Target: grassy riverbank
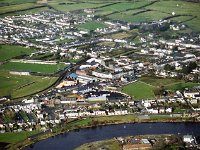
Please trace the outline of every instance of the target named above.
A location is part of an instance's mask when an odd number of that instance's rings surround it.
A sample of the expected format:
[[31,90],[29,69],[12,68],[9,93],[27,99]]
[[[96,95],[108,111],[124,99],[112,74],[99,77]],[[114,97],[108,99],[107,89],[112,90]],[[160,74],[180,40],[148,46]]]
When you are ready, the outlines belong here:
[[[143,119],[141,116],[131,115],[126,115],[122,116],[116,116],[96,117],[92,118],[90,117],[82,119],[77,119],[72,121],[58,126],[52,129],[52,132],[49,131],[42,134],[38,134],[38,136],[37,136],[26,138],[24,140],[13,143],[12,143],[6,147],[10,150],[13,150],[20,149],[24,147],[32,144],[47,138],[55,136],[59,134],[62,134],[69,131],[76,130],[83,128],[88,128],[92,127],[108,125],[113,124],[131,123],[144,122],[193,122],[193,119],[191,118],[174,117],[166,116],[161,118],[160,115],[151,115],[150,117],[146,118]],[[2,134],[0,134],[0,136],[2,136],[4,135]],[[9,135],[12,136],[12,133]],[[5,141],[3,142],[7,142],[9,141]],[[1,140],[2,137],[0,137]],[[158,118],[160,119],[155,119]]]
[[75,149],[76,150],[86,150],[97,149],[101,149],[101,148],[106,146],[107,149],[112,150],[122,150],[120,149],[121,147],[121,146],[119,142],[117,140],[113,139],[108,139],[110,140],[99,141],[85,144]]
[[[156,150],[165,149],[175,149],[184,148],[184,143],[181,138],[180,136],[171,134],[162,134],[158,135],[143,135],[131,136],[116,138],[106,140],[98,141],[93,142],[84,144],[74,150],[85,150],[102,149],[117,150],[126,149],[126,147],[131,147],[131,146],[136,148],[141,149],[145,148],[145,146],[149,146],[151,150],[152,149]],[[141,139],[145,139],[146,141],[150,141],[153,142],[148,144],[140,143],[140,141]]]

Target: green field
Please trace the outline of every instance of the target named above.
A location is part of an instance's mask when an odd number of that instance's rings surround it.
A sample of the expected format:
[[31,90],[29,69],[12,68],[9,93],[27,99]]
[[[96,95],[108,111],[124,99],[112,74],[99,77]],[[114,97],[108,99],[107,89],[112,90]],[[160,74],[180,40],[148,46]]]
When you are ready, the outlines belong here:
[[87,22],[83,24],[78,25],[78,28],[83,29],[92,30],[96,30],[97,28],[101,28],[105,27],[105,24],[104,24],[100,22],[94,21],[89,21],[91,22]]
[[139,80],[156,88],[157,87],[161,87],[162,85],[165,89],[174,91],[179,90],[184,90],[186,88],[191,88],[195,86],[199,86],[200,85],[199,83],[185,82],[186,81],[170,78],[166,78],[150,77],[141,77]]
[[0,96],[10,96],[13,98],[15,98],[28,95],[42,90],[47,87],[51,85],[55,82],[57,78],[53,77],[49,78],[51,77],[32,76],[24,76],[12,75],[5,71],[0,70]]
[[136,99],[148,99],[153,98],[155,97],[154,92],[154,90],[160,87],[162,87],[167,90],[174,91],[179,90],[183,90],[186,88],[192,88],[195,86],[200,86],[200,84],[199,83],[185,82],[182,80],[174,79],[170,78],[166,78],[148,77],[141,77],[138,82],[135,82],[127,85],[123,87],[122,88],[122,92],[123,92],[131,96]]
[[169,85],[168,84],[165,88],[173,91],[180,90],[182,90],[186,88],[192,88],[196,86],[200,86],[200,84],[199,83],[185,82],[187,83],[181,82],[183,83],[176,83]]
[[0,7],[0,14],[5,13],[11,12],[14,11],[18,11],[26,9],[33,8],[37,6],[41,6],[33,3],[26,3],[24,4],[18,4],[14,5],[4,6]]
[[55,10],[51,9],[47,8],[49,7],[38,7],[40,8],[35,8],[28,10],[21,10],[16,12],[8,13],[1,15],[0,13],[0,17],[10,16],[14,16],[28,14],[40,13],[45,11],[49,11],[53,12]]
[[155,88],[142,82],[138,81],[139,82],[135,82],[127,85],[122,88],[122,92],[123,92],[131,96],[136,99],[140,99],[155,98],[155,96],[153,90]]
[[1,4],[3,5],[7,5],[20,4],[29,3],[33,3],[37,1],[38,0],[1,0]]
[[140,81],[142,81],[146,83],[156,87],[161,86],[165,86],[169,84],[173,84],[183,82],[182,80],[174,79],[170,78],[166,78],[152,77],[142,77],[141,76]]
[[40,132],[41,131],[35,131],[27,132],[29,131],[24,131],[22,132],[10,133],[6,133],[0,134],[0,142],[12,143],[16,143],[24,140],[31,136],[36,134]]
[[115,20],[119,20],[129,22],[141,22],[156,21],[166,17],[170,16],[169,14],[160,12],[153,11],[150,11],[146,12],[140,13],[136,15],[129,14],[119,13],[117,13],[107,16],[111,19]]
[[121,147],[120,143],[116,140],[112,139],[113,140],[99,141],[86,144],[83,145],[75,149],[76,150],[88,150],[93,149],[98,150],[96,149],[101,150],[102,148],[102,150],[106,149],[107,150],[107,149],[112,150],[120,150],[121,148]]
[[36,50],[29,48],[25,48],[20,46],[10,45],[0,45],[0,61],[4,61],[15,57],[17,56],[24,55],[29,55],[34,52],[36,51]]
[[50,73],[54,73],[65,68],[67,66],[63,63],[57,64],[54,65],[53,63],[52,65],[48,64],[40,64],[26,63],[14,62],[10,62],[5,64],[4,64],[0,66],[0,70],[4,70],[17,71],[26,71],[33,72]]
[[107,4],[101,3],[103,4],[88,3],[77,3],[71,4],[65,3],[67,4],[52,3],[50,3],[48,4],[57,10],[64,12],[67,12],[77,10],[85,9],[89,8],[93,8],[106,5]]
[[104,7],[98,9],[98,10],[105,11],[120,12],[126,11],[128,9],[134,9],[139,8],[146,5],[150,3],[149,1],[143,0],[145,1],[135,2],[123,2],[119,3]]
[[[170,0],[172,1],[161,1],[157,2],[152,5],[145,7],[148,9],[154,10],[159,12],[163,12],[167,13],[172,14],[172,12],[175,12],[176,15],[188,15],[195,16],[198,17],[192,20],[187,22],[186,24],[195,31],[200,31],[200,27],[199,29],[200,23],[200,15],[199,11],[200,9],[200,5],[199,3],[195,3],[182,1],[174,1]],[[181,20],[183,19],[179,17],[178,16],[177,21]]]
[[138,118],[136,116],[132,115],[124,115],[122,116],[113,116],[103,117],[93,118],[94,121],[103,122],[116,122],[114,123],[119,122],[133,122]]

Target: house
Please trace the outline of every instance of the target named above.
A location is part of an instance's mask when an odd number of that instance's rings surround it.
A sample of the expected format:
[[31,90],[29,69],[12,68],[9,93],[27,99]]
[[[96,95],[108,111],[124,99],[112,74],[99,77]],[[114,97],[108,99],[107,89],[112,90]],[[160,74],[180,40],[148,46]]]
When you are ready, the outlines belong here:
[[143,104],[145,108],[150,107],[151,107],[151,103],[147,101],[142,101]]
[[97,78],[89,76],[83,75],[78,75],[77,79],[79,82],[80,83],[86,84],[96,82],[97,80]]
[[172,112],[172,108],[166,108],[165,112],[167,113],[171,113]]
[[200,95],[200,92],[197,90],[185,90],[183,94],[185,98],[194,98],[199,95]]
[[183,137],[183,141],[187,143],[192,143],[194,141],[194,137],[191,135],[184,135]]

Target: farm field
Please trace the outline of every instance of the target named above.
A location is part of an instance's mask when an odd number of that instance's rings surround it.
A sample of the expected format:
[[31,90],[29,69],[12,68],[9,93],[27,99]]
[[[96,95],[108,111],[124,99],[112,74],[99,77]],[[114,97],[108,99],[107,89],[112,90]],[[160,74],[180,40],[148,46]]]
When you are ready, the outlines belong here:
[[[166,12],[164,13],[172,14],[173,11],[175,14],[176,15],[187,15],[191,17],[197,17],[185,23],[189,26],[189,27],[195,31],[200,31],[199,27],[200,25],[200,15],[199,11],[200,9],[200,5],[199,3],[195,3],[182,1],[174,1],[170,0],[172,1],[161,1],[157,2],[152,5],[146,7],[146,9],[149,9],[161,12]],[[183,18],[177,17],[177,19],[175,20],[179,21],[179,18],[181,22]],[[175,15],[174,17],[176,17]],[[173,19],[174,21],[174,18]]]
[[10,5],[17,4],[21,4],[24,3],[22,4],[27,3],[33,3],[37,1],[35,0],[1,0],[2,5]]
[[10,45],[0,45],[0,61],[4,61],[15,57],[18,56],[24,55],[28,55],[36,51],[36,50],[29,48],[25,48],[20,46]]
[[153,91],[154,87],[151,86],[139,81],[132,83],[127,85],[122,88],[122,92],[123,92],[131,96],[136,99],[140,100],[142,99],[155,98],[154,92]]
[[169,14],[165,13],[163,13],[159,12],[159,13],[155,11],[150,11],[146,12],[140,13],[136,15],[128,14],[121,13],[117,13],[107,16],[107,17],[111,19],[116,20],[124,21],[132,23],[135,22],[139,22],[152,21],[156,21],[164,18],[170,16]]
[[24,63],[14,62],[11,62],[4,64],[0,66],[0,70],[4,70],[17,71],[28,71],[33,72],[50,73],[54,73],[65,68],[67,66],[63,63],[50,65],[51,64],[40,64]]
[[27,14],[40,13],[45,11],[49,11],[53,12],[55,10],[50,9],[47,7],[38,7],[40,8],[35,8],[27,10],[22,10],[15,12],[8,13],[1,15],[0,13],[0,17],[10,16],[14,16]]
[[150,2],[145,0],[143,1],[133,3],[135,2],[130,3],[132,2],[121,2],[108,6],[100,8],[97,10],[105,11],[120,12],[126,11],[126,10],[139,8],[144,6],[150,3]]
[[37,6],[41,6],[40,5],[32,3],[25,3],[23,4],[19,4],[6,6],[0,7],[0,14],[5,13],[11,12],[14,11],[18,11],[26,9],[33,8]]
[[87,22],[83,24],[78,25],[78,28],[82,29],[86,29],[91,31],[92,30],[96,30],[97,28],[101,28],[105,27],[105,24],[100,22],[94,21],[90,21],[92,22]]
[[88,3],[79,3],[69,4],[65,3],[65,4],[54,3],[50,3],[48,4],[57,10],[64,12],[66,12],[78,10],[82,9],[93,8],[101,6],[108,5],[103,3],[102,4]]
[[55,82],[57,78],[53,77],[49,77],[33,76],[26,76],[12,75],[8,73],[10,72],[0,70],[0,96],[11,96],[11,98],[15,98],[28,95],[39,91],[44,89],[49,86]]
[[169,85],[182,82],[184,81],[176,79],[169,78],[165,78],[151,77],[141,77],[139,80],[151,85],[156,87],[157,86],[164,86],[169,84]]
[[156,77],[158,78],[152,77],[141,77],[139,80],[145,83],[155,87],[159,87],[163,86],[165,89],[174,91],[178,90],[182,90],[186,88],[191,88],[195,86],[200,86],[200,84],[191,82],[184,82],[186,81],[170,78],[160,78]]
[[200,84],[199,83],[185,82],[187,83],[181,82],[183,83],[176,83],[169,85],[168,85],[164,88],[174,91],[179,90],[187,88],[191,88],[196,86],[200,86]]

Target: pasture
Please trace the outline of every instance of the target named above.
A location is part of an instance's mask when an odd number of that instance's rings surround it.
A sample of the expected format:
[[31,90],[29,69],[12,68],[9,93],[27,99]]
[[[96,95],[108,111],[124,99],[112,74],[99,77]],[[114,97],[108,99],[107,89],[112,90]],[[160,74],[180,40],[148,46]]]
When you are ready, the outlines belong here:
[[89,3],[69,3],[71,4],[67,3],[61,3],[63,4],[59,3],[50,3],[48,4],[57,10],[64,12],[66,12],[78,10],[90,8],[93,8],[106,5],[106,4],[101,3],[103,4]]
[[0,134],[0,142],[12,143],[16,143],[26,139],[29,137],[39,133],[41,131],[22,131],[24,132],[20,132],[12,133],[14,132],[10,133],[10,132]]
[[57,78],[53,77],[32,76],[26,76],[12,75],[7,71],[0,70],[0,96],[11,96],[11,98],[15,98],[28,95],[42,90],[51,85],[55,82]]
[[8,60],[17,56],[25,55],[29,55],[34,52],[37,50],[35,50],[30,48],[20,47],[22,46],[8,45],[0,45],[0,61],[3,61]]
[[37,6],[41,6],[33,3],[25,3],[23,4],[18,4],[14,5],[4,6],[0,7],[0,14],[5,13],[16,11],[20,11],[21,10],[33,8]]

